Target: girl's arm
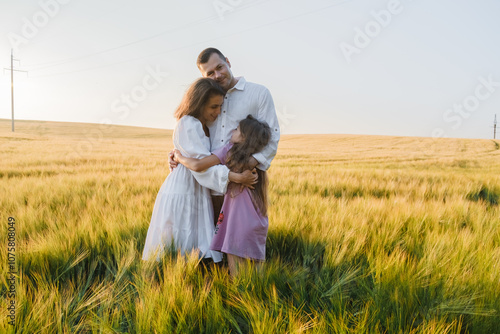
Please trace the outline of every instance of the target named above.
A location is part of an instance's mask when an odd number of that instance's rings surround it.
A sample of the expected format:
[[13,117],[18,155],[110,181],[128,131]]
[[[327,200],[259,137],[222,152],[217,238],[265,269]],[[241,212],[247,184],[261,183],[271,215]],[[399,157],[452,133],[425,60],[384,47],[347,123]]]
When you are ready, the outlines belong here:
[[[200,172],[205,170],[213,166],[221,163],[220,159],[214,154],[200,159],[194,158],[184,157],[177,148],[174,152],[174,160],[183,165],[187,168],[196,172]],[[255,169],[253,171],[247,170],[241,173],[238,173],[230,171],[228,177],[230,182],[238,183],[248,187],[251,189],[254,189],[253,185],[258,182],[258,176]]]
[[181,154],[179,150],[175,149],[174,152],[174,160],[183,165],[187,168],[196,172],[200,172],[205,170],[212,166],[220,164],[221,162],[217,156],[213,154],[209,156],[200,159],[194,158],[185,157]]

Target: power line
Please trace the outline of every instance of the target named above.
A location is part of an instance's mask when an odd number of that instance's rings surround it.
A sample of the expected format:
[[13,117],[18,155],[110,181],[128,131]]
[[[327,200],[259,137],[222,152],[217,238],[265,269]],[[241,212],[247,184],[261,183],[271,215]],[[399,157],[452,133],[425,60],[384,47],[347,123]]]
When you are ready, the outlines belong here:
[[[86,22],[81,23],[72,25],[59,32],[57,32],[49,37],[33,42],[29,41],[31,46],[41,44],[51,40],[58,36],[66,34],[72,30],[88,25],[91,22],[95,20],[120,11],[127,7],[128,7],[134,4],[134,0],[133,0],[127,4],[123,4],[119,7],[97,15],[88,19]],[[55,62],[51,61],[40,64],[34,65],[36,66],[48,63]],[[73,39],[74,39],[74,34],[69,35],[71,36],[66,36]]]
[[[61,60],[51,61],[33,65],[30,65],[35,67],[30,69],[30,71],[37,71],[52,67],[58,66],[73,62],[82,59],[106,53],[153,39],[169,33],[177,32],[177,31],[189,28],[203,23],[207,23],[217,18],[217,15],[212,15],[207,17],[172,28],[163,31],[154,35],[143,38],[111,48],[96,52],[80,56],[74,57],[69,58]],[[270,0],[260,0],[247,5],[243,6],[237,8],[238,11],[243,10]]]
[[[353,0],[339,0],[334,3],[326,6],[289,17],[271,22],[256,26],[236,32],[194,43],[169,50],[130,59],[126,60],[103,65],[76,70],[67,72],[62,72],[51,74],[34,76],[30,76],[35,78],[46,77],[50,77],[81,72],[88,71],[121,64],[135,61],[157,56],[169,53],[188,48],[201,44],[205,44],[221,39],[241,34],[250,31],[272,25],[281,23],[289,20],[308,15],[333,7],[340,5],[344,3],[352,1]],[[117,47],[116,49],[121,47]]]
[[[126,47],[133,45],[150,40],[171,32],[174,32],[179,29],[175,28],[177,29],[172,29],[164,31],[160,33],[137,40],[111,48],[96,52],[80,56],[69,58],[62,60],[57,61],[57,63],[53,64],[49,64],[55,61],[44,63],[51,65],[43,66],[43,64],[36,65],[40,67],[33,68],[32,71],[37,71],[52,67],[58,66],[76,61],[82,59],[102,54],[117,50]],[[206,18],[197,22],[192,22],[192,24],[199,24],[205,22],[210,18]],[[187,24],[186,27],[191,24]]]

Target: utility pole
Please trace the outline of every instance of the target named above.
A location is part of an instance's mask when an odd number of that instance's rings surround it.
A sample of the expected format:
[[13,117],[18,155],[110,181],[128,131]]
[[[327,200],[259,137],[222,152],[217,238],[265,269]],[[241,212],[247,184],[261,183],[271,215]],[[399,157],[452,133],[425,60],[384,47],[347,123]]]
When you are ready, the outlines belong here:
[[10,68],[4,68],[4,70],[10,70],[11,72],[11,104],[12,124],[12,132],[15,132],[14,117],[14,71],[21,72],[26,72],[28,71],[16,70],[14,68],[14,60],[19,61],[18,59],[14,59],[13,54],[13,49],[11,49],[11,64]]
[[496,139],[496,135],[497,119],[496,115],[495,113],[494,123],[494,127],[493,125],[494,131],[494,139]]
[[11,98],[12,124],[12,132],[15,132],[14,119],[14,82],[13,71],[14,73],[13,64],[14,60],[13,55],[13,49],[11,49],[11,91]]

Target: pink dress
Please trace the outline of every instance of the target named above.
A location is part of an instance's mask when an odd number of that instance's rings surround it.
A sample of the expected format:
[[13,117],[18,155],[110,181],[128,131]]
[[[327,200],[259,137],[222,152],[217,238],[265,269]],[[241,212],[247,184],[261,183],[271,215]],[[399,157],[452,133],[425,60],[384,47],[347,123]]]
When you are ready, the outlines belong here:
[[[268,229],[268,218],[261,215],[253,203],[249,189],[245,187],[240,193],[240,184],[229,183],[227,190],[211,244],[209,249],[247,258],[258,260],[265,260],[265,255],[266,241]],[[225,164],[227,153],[233,144],[230,143],[212,153],[220,159],[221,163]]]

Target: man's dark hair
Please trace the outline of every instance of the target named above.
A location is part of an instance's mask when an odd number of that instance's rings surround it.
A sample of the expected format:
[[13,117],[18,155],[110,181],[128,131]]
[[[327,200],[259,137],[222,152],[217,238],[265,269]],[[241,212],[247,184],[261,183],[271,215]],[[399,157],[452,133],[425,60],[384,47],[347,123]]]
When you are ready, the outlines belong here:
[[211,55],[215,53],[218,54],[220,58],[224,61],[226,61],[226,58],[218,49],[210,47],[203,50],[199,55],[197,59],[197,67],[198,67],[202,64],[203,64],[207,63]]

